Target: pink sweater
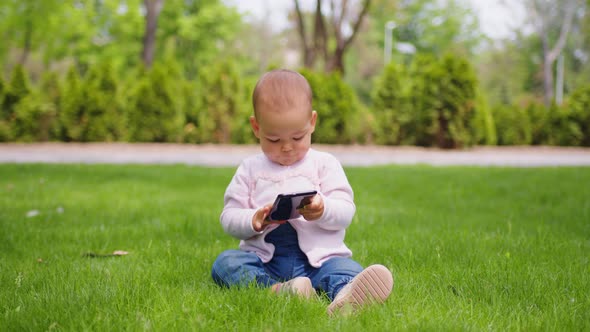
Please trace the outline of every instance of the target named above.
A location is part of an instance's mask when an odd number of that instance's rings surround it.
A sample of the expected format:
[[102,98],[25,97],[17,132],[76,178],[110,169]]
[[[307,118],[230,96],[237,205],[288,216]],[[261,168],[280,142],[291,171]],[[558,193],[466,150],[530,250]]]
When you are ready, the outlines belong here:
[[252,218],[257,209],[272,203],[278,194],[312,190],[317,190],[324,200],[324,214],[319,220],[307,221],[302,217],[288,221],[297,232],[300,249],[306,254],[311,265],[317,268],[330,257],[351,257],[352,253],[344,243],[345,230],[351,222],[355,212],[352,189],[338,160],[330,154],[310,149],[302,160],[291,166],[282,166],[271,161],[262,153],[245,159],[238,168],[225,193],[224,206],[220,219],[224,231],[240,240],[240,250],[255,252],[264,263],[270,261],[274,253],[274,245],[264,241],[265,236],[279,225],[270,225],[261,232],[256,232],[252,226]]

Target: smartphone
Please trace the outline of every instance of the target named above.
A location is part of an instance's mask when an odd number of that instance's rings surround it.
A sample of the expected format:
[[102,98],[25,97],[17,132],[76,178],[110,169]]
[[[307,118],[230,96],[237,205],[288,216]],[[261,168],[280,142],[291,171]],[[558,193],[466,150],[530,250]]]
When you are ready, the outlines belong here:
[[285,194],[279,194],[276,198],[269,214],[267,217],[267,220],[272,221],[280,221],[294,219],[299,217],[300,215],[297,209],[301,208],[305,205],[309,204],[311,200],[317,193],[317,191],[312,191],[300,192]]

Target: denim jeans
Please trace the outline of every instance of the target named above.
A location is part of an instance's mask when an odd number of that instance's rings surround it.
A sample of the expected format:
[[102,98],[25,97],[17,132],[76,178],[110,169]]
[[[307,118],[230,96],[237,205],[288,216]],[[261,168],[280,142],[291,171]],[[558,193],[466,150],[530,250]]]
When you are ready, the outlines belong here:
[[304,276],[310,278],[313,287],[318,291],[325,292],[329,299],[333,300],[337,293],[363,269],[361,265],[349,258],[335,257],[324,262],[318,269],[310,265],[306,256],[299,248],[297,240],[297,233],[289,223],[285,223],[268,234],[265,240],[275,246],[274,257],[267,263],[263,263],[255,253],[238,250],[226,250],[218,256],[212,267],[212,277],[219,286],[245,286],[253,282],[262,287],[269,287],[277,283],[286,281],[297,277]]

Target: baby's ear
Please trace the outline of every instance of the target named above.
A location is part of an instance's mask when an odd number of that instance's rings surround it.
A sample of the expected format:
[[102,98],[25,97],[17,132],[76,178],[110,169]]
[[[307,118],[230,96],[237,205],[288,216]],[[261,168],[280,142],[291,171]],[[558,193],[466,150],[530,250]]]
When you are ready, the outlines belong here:
[[259,136],[259,132],[260,128],[254,115],[250,117],[250,122],[252,130],[253,130],[254,134],[257,138],[261,138]]
[[318,116],[316,111],[314,110],[312,111],[311,122],[310,120],[311,125],[313,128],[314,130],[315,128],[316,123],[317,119],[317,115]]

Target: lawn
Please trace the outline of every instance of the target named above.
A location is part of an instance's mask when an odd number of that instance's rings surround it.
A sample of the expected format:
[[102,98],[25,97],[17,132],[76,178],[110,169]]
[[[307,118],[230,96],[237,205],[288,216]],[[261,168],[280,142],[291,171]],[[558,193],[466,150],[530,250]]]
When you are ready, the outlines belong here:
[[[401,166],[346,169],[356,194],[357,214],[347,233],[346,242],[362,265],[381,263],[393,270],[396,284],[392,295],[385,305],[371,307],[355,316],[332,318],[325,316],[326,300],[305,301],[291,297],[278,297],[259,289],[220,289],[210,278],[210,266],[218,253],[237,246],[238,241],[225,234],[218,221],[224,191],[233,174],[234,169],[181,166],[93,165],[29,165],[1,164],[0,169],[0,331],[34,330],[101,331],[137,330],[276,331],[494,330],[499,331],[566,330],[573,331],[590,330],[590,168],[506,168]],[[100,256],[117,250],[128,251],[126,256]]]

